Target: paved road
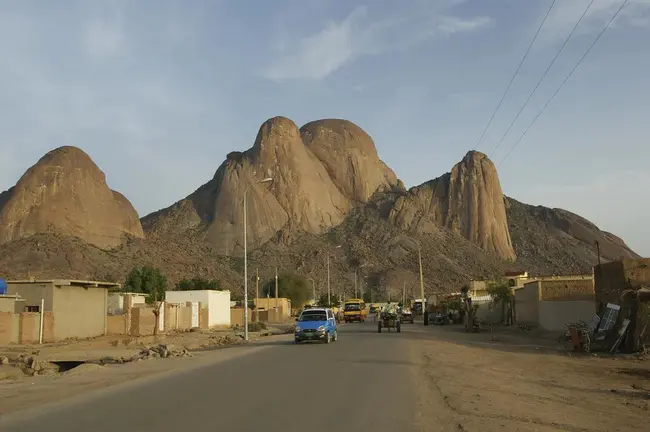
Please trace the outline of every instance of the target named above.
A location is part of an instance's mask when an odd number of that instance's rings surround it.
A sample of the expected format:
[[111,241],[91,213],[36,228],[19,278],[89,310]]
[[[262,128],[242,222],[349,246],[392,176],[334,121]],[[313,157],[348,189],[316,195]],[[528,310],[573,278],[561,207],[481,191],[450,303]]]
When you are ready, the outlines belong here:
[[277,339],[262,349],[247,347],[252,353],[231,360],[129,386],[127,389],[96,394],[76,404],[31,415],[14,424],[6,424],[0,428],[4,432],[38,432],[171,431],[189,430],[194,431],[300,431],[363,430],[408,432],[418,430],[415,420],[418,401],[413,386],[413,365],[410,361],[408,346],[419,326],[405,325],[402,333],[378,334],[373,322],[341,326],[339,340],[329,345],[319,344],[294,345],[288,338]]

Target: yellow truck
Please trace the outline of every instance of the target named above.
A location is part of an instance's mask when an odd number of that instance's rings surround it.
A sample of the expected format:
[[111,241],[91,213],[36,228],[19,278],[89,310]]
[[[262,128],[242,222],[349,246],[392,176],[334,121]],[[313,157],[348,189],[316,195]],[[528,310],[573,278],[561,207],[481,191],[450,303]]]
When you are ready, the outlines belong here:
[[364,322],[367,315],[367,312],[365,302],[361,299],[348,299],[344,305],[344,321],[348,323],[356,321],[360,322]]

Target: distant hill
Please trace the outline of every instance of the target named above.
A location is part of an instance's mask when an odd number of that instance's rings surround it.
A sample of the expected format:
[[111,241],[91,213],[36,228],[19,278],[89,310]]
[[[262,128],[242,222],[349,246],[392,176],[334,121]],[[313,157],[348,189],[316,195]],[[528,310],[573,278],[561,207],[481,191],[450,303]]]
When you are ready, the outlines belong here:
[[[417,251],[421,247],[427,291],[454,291],[471,278],[491,277],[511,268],[523,268],[534,274],[588,273],[598,260],[594,242],[598,241],[603,261],[636,256],[620,238],[598,229],[594,224],[568,211],[524,204],[503,195],[495,166],[483,153],[470,151],[450,172],[408,190],[379,156],[368,133],[347,120],[329,119],[310,122],[299,129],[291,120],[277,116],[262,124],[252,147],[246,151],[229,153],[210,181],[171,206],[143,217],[140,222],[128,199],[106,187],[104,175],[83,151],[69,146],[51,151],[25,173],[16,186],[0,195],[0,276],[15,277],[36,276],[59,277],[108,278],[121,280],[133,265],[152,264],[163,269],[172,282],[188,276],[219,278],[234,291],[242,291],[243,197],[247,189],[250,273],[259,267],[262,277],[270,277],[276,266],[282,271],[297,271],[312,279],[317,289],[325,287],[327,254],[331,256],[332,288],[352,291],[354,268],[358,270],[364,285],[378,292],[412,290],[418,286]],[[271,184],[259,183],[268,176],[274,178]]]

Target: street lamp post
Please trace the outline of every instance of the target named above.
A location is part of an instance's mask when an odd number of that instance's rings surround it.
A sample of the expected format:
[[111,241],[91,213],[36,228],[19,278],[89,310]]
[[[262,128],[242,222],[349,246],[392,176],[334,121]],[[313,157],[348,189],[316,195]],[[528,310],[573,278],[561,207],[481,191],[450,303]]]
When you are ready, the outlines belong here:
[[[327,291],[328,307],[331,307],[331,287],[330,282],[331,284],[330,263],[330,255],[328,250],[327,259]],[[340,245],[339,245],[334,248],[339,248],[342,246]]]
[[428,326],[428,314],[426,311],[426,301],[424,291],[423,272],[422,265],[421,248],[418,244],[419,271],[420,275],[420,281],[422,308],[424,322],[424,326]]
[[[243,214],[244,234],[244,340],[247,341],[249,340],[248,333],[248,287],[247,264],[247,194],[250,187],[255,183],[250,183],[244,192]],[[273,179],[269,177],[260,181],[260,183],[269,183],[273,181]]]

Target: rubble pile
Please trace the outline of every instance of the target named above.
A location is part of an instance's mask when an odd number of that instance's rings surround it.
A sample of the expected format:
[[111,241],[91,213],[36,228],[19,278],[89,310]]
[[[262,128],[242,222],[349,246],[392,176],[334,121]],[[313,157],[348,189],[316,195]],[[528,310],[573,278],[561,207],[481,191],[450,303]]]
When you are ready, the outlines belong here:
[[[43,360],[37,359],[31,356],[21,355],[16,360],[13,365],[15,367],[19,369],[27,376],[36,376],[53,375],[59,372],[60,367],[56,364]],[[0,357],[0,364],[5,364],[10,365],[11,363],[7,357]]]
[[186,348],[179,348],[172,345],[160,344],[141,349],[139,353],[125,361],[135,361],[161,358],[180,357],[190,357],[191,355]]

